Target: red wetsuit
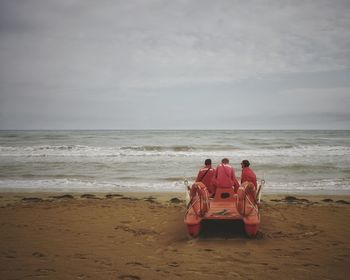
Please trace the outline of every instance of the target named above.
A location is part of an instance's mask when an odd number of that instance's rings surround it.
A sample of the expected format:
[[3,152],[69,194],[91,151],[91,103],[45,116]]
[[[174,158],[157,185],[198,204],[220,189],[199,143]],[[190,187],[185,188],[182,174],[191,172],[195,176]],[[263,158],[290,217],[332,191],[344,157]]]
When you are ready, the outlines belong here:
[[253,171],[253,170],[248,167],[243,167],[241,175],[241,183],[245,182],[246,181],[253,183],[255,187],[256,190],[257,188],[257,182],[256,175]]
[[207,167],[201,168],[199,172],[196,179],[196,182],[202,182],[207,188],[210,194],[214,194],[215,192],[215,188],[212,183],[213,178],[215,173],[215,169],[210,166],[205,166]]
[[228,164],[220,164],[216,169],[214,181],[216,187],[227,188],[228,188],[234,187],[235,193],[240,186],[235,176],[235,173],[233,167]]

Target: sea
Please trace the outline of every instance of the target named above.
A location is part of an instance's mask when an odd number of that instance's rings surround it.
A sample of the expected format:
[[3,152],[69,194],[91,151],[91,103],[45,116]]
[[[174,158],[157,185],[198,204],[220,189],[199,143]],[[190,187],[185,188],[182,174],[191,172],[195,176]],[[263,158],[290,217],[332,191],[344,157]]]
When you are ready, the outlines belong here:
[[0,131],[0,192],[134,192],[185,192],[184,180],[193,182],[205,159],[211,158],[214,166],[218,165],[223,157],[227,157],[234,168],[237,176],[241,174],[241,160],[248,159],[259,180],[264,180],[263,193],[276,194],[350,194],[350,131],[322,130],[155,130],[106,130],[44,131]]

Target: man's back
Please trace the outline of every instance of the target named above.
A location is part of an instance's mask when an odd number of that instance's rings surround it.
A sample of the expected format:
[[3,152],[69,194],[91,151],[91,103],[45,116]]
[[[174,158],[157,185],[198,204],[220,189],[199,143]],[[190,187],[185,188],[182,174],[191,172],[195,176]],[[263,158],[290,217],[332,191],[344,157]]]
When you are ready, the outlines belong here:
[[221,163],[216,169],[214,181],[215,181],[215,185],[216,187],[227,188],[235,187],[235,191],[239,186],[239,184],[235,176],[233,167],[228,164]]
[[241,183],[245,182],[246,181],[250,182],[254,184],[255,188],[257,188],[257,182],[256,175],[251,168],[247,167],[243,167],[241,177]]
[[196,178],[196,182],[201,182],[206,186],[208,190],[211,194],[215,193],[215,190],[212,185],[212,181],[215,173],[215,169],[210,167],[205,167],[201,169],[200,170]]
[[216,169],[215,178],[215,182],[218,188],[219,187],[228,188],[233,186],[233,178],[232,171],[233,171],[231,166],[226,164],[220,164]]
[[250,162],[247,160],[243,160],[241,164],[242,168],[241,179],[241,183],[246,182],[246,181],[249,182],[253,183],[255,187],[256,190],[257,188],[257,182],[256,175],[253,171],[249,166],[250,166]]

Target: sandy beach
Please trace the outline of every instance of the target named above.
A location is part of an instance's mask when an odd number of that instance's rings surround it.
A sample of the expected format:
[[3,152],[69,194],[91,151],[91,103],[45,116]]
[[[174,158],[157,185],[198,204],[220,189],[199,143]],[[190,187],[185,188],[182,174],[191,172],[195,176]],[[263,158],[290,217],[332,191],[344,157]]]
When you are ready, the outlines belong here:
[[250,239],[245,236],[241,223],[206,223],[200,236],[194,239],[188,237],[183,221],[185,206],[183,194],[169,193],[100,193],[96,194],[2,193],[0,197],[0,279],[182,279],[346,279],[349,272],[350,254],[350,197],[324,196],[300,196],[296,197],[276,196],[265,196],[261,206],[261,226],[256,238]]

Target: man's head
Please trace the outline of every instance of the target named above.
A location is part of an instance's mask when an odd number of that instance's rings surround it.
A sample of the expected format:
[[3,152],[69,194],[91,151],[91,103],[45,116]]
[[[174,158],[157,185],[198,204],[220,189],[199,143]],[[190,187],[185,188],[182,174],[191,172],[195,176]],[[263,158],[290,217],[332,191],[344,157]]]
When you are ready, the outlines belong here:
[[247,160],[243,160],[241,164],[242,168],[245,167],[249,167],[250,166],[250,162]]
[[212,163],[211,159],[206,159],[205,162],[206,167],[207,166],[212,164]]
[[229,159],[227,158],[223,158],[221,162],[223,164],[229,164]]

